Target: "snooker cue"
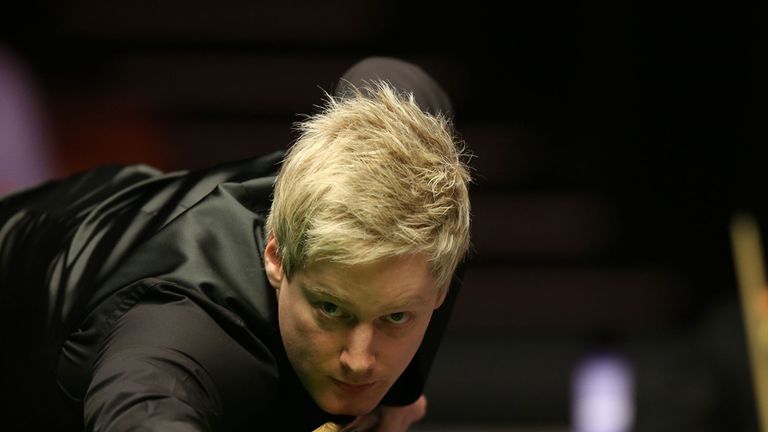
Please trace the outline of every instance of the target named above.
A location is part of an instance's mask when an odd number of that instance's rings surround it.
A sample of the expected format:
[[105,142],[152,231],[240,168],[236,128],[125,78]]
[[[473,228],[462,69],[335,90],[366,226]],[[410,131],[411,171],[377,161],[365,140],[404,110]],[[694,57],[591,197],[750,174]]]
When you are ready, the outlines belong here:
[[761,430],[765,431],[768,426],[768,290],[766,286],[766,280],[759,228],[757,223],[751,215],[744,213],[739,213],[732,216],[730,229],[733,255],[738,282],[744,322],[749,350],[755,396]]

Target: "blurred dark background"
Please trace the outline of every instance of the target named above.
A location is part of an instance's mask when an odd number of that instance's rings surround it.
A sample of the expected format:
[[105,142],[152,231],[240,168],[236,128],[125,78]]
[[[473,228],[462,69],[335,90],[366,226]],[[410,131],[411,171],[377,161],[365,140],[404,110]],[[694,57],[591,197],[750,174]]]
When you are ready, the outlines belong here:
[[[574,368],[596,353],[611,353],[629,364],[633,431],[747,431],[758,430],[728,236],[728,219],[736,209],[747,209],[767,222],[763,176],[766,130],[763,65],[766,4],[580,1],[576,2],[522,2],[501,6],[479,1],[220,1],[158,1],[34,0],[4,5],[0,17],[0,88],[0,105],[25,108],[19,121],[0,120],[0,148],[17,145],[19,133],[40,149],[35,177],[0,173],[0,187],[9,190],[105,163],[147,163],[166,170],[190,169],[285,148],[294,137],[291,128],[354,62],[371,55],[396,56],[420,65],[442,83],[454,100],[457,128],[473,152],[474,253],[467,267],[464,290],[429,383],[430,412],[421,430],[574,430]],[[29,125],[37,133],[8,132]]]

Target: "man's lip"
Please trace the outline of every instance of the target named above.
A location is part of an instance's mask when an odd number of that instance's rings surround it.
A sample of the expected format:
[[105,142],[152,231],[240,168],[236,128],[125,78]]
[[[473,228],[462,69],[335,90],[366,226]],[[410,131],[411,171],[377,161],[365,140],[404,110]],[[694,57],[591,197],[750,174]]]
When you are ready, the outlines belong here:
[[331,377],[331,379],[338,387],[347,392],[354,393],[359,393],[369,389],[377,382],[372,382],[361,384],[352,384],[341,381]]

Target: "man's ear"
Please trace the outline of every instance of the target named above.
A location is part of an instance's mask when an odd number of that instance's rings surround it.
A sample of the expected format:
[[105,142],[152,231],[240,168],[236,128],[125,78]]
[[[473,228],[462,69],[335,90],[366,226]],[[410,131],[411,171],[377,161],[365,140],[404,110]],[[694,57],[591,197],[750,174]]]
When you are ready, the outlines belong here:
[[438,309],[444,302],[447,296],[449,286],[447,286],[442,289],[441,289],[439,293],[435,304],[434,309]]
[[279,291],[284,275],[277,242],[273,234],[270,233],[264,254],[264,266],[269,282],[273,287]]

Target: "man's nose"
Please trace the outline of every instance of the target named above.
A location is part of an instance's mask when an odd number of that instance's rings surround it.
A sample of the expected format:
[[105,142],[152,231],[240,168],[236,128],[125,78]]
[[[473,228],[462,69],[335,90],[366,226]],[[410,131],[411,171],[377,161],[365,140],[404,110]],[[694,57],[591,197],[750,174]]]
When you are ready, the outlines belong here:
[[374,346],[375,328],[370,324],[358,324],[350,330],[346,344],[343,348],[340,355],[340,360],[343,371],[349,375],[349,378],[356,379],[362,379],[371,374],[374,368],[376,357]]

